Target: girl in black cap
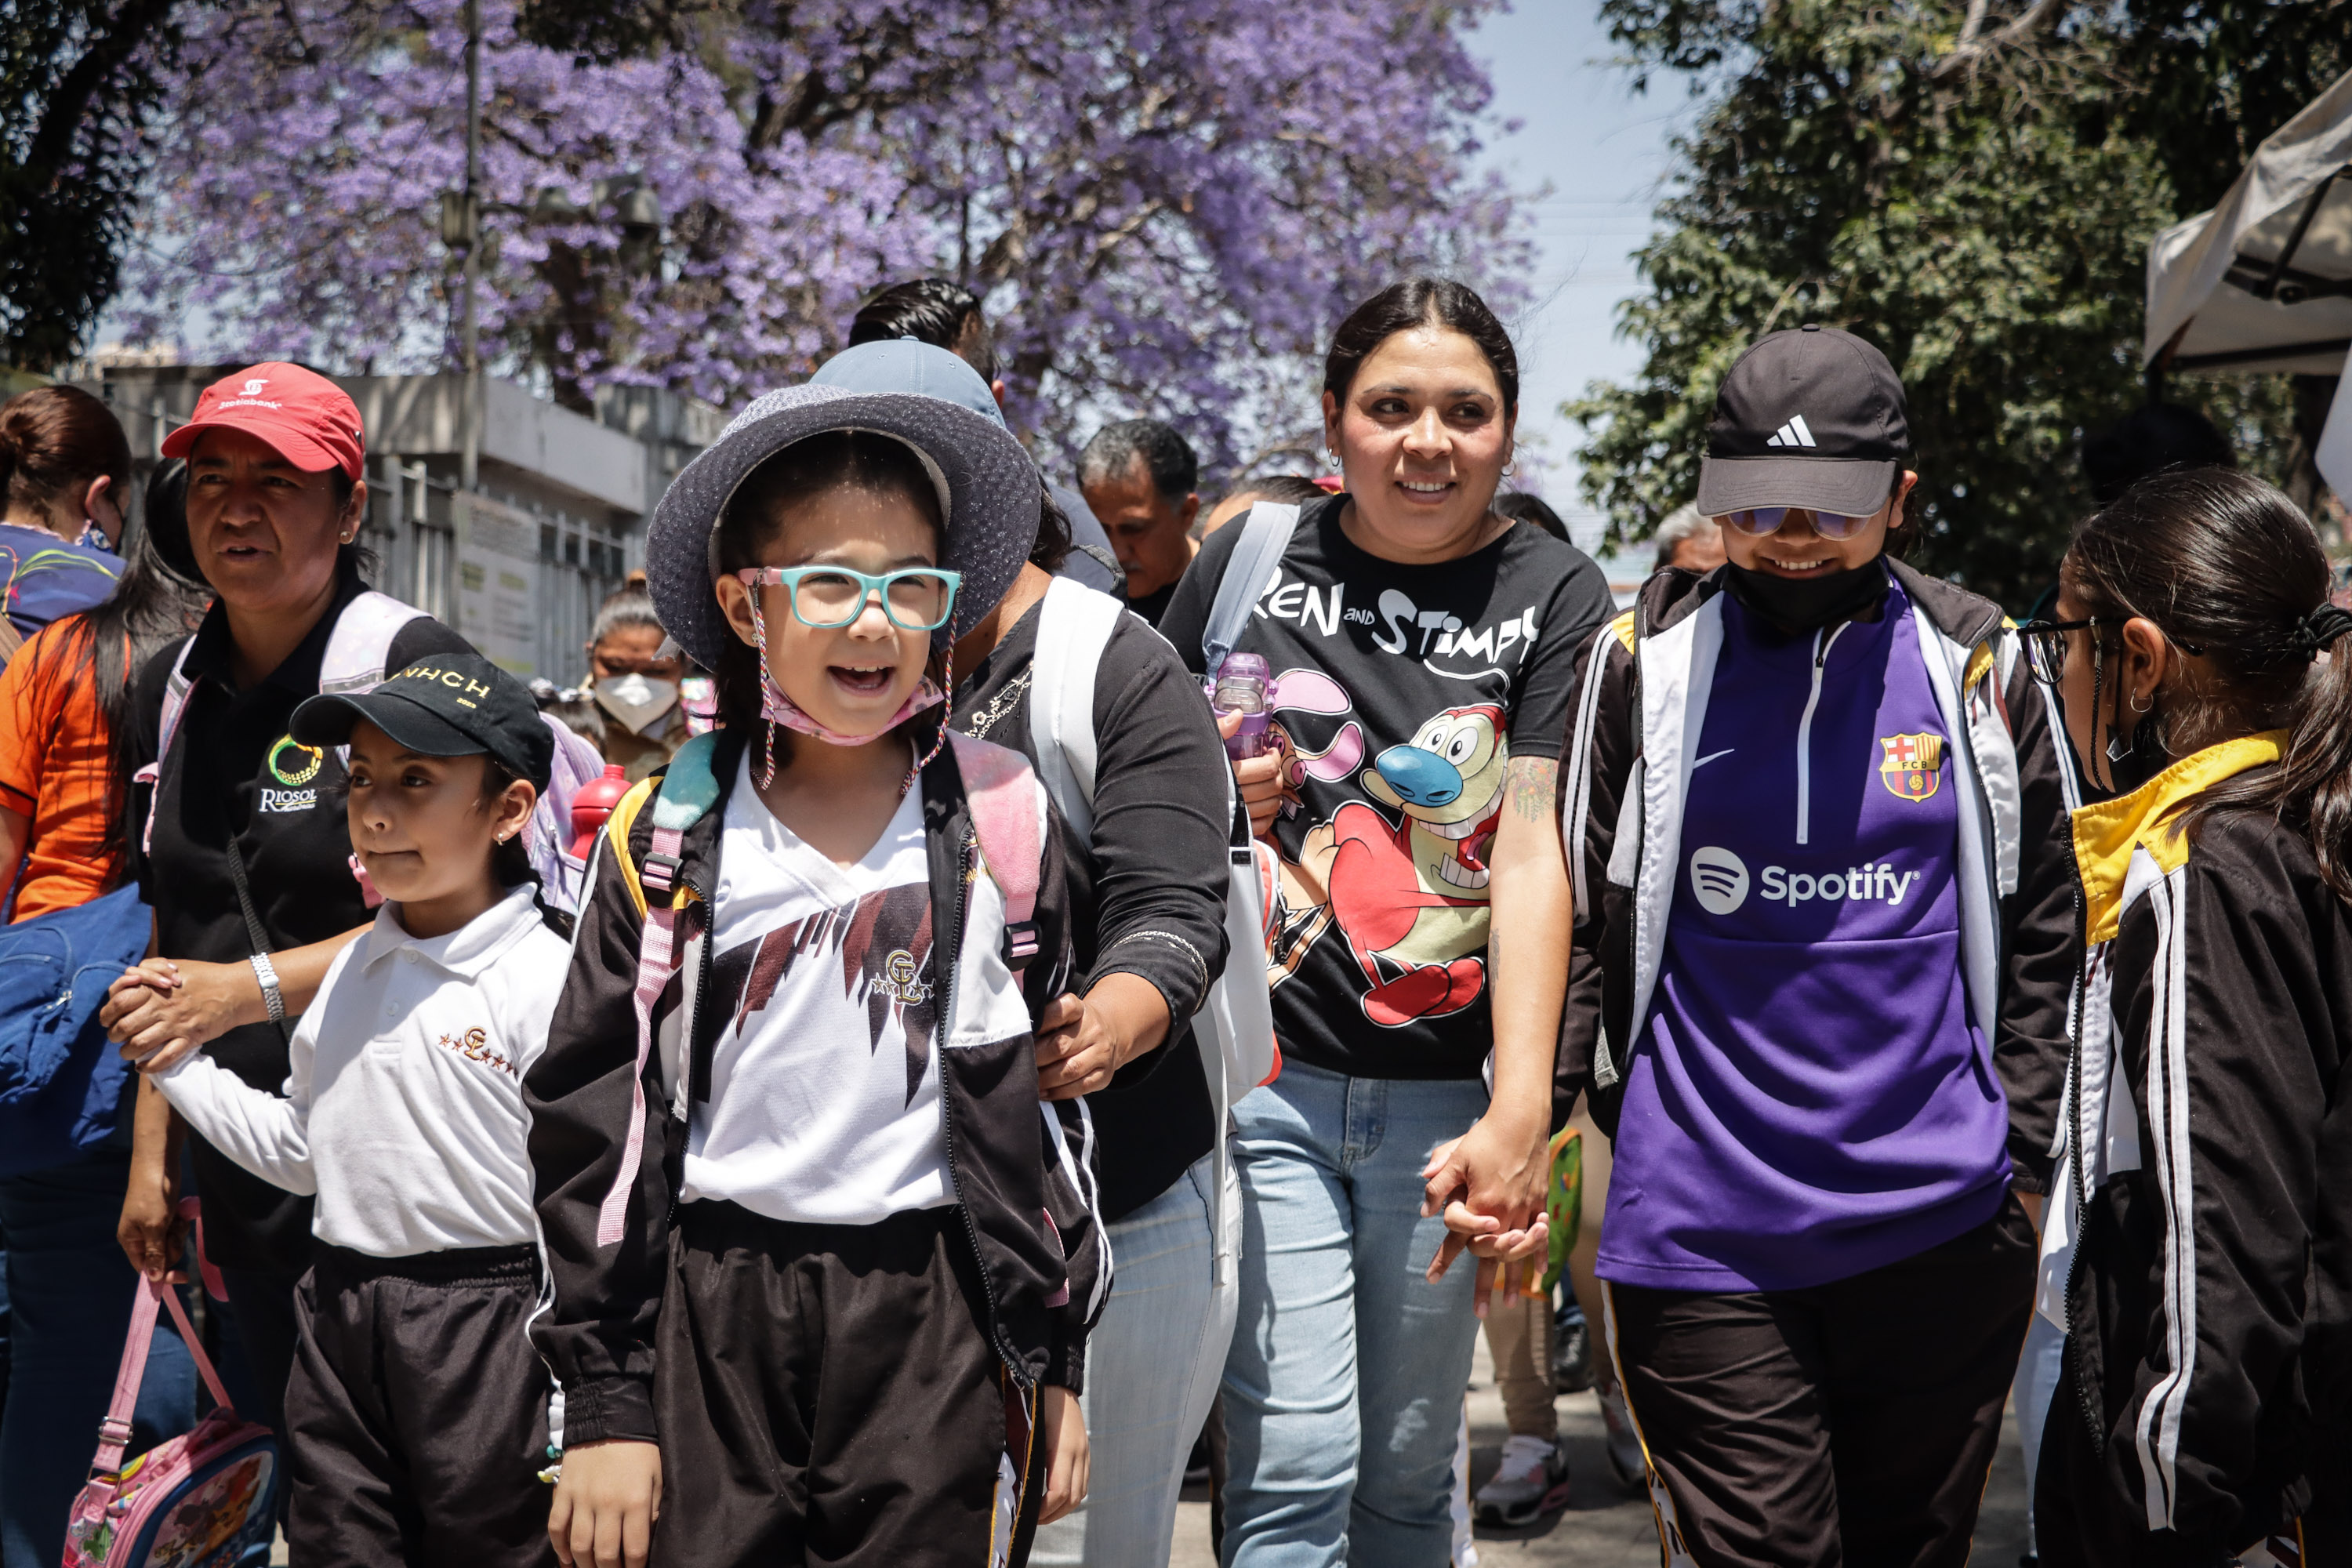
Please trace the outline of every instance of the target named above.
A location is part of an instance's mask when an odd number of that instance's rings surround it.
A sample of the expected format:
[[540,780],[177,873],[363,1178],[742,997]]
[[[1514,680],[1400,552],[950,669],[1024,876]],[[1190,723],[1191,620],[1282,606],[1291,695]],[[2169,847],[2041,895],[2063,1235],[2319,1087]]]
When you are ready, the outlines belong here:
[[312,696],[293,715],[292,734],[306,746],[348,746],[350,841],[383,902],[365,936],[341,950],[291,1039],[285,1096],[268,1094],[184,1044],[155,1052],[141,1065],[177,1111],[238,1167],[289,1192],[313,1197],[314,1262],[296,1291],[299,1342],[285,1398],[292,1489],[287,1537],[294,1561],[380,1564],[546,1564],[547,1375],[524,1335],[538,1275],[520,1076],[544,1043],[568,952],[568,921],[543,912],[520,833],[549,775],[553,739],[519,681],[476,655],[420,660],[363,696]]
[[998,424],[939,399],[803,385],[760,399],[678,478],[649,531],[649,588],[687,656],[716,673],[722,723],[619,803],[607,825],[552,1039],[524,1084],[553,1292],[533,1334],[563,1386],[565,1459],[549,1530],[569,1565],[823,1561],[895,1567],[1020,1562],[1037,1518],[1066,1512],[1085,1493],[1086,1444],[1076,1405],[1087,1333],[1105,1295],[1084,1102],[1040,1109],[1034,1036],[1042,1011],[1066,988],[1069,948],[1058,832],[1043,792],[1015,752],[945,731],[944,653],[1013,581],[1037,531],[1039,487],[1025,453]]
[[2089,778],[2122,793],[2074,813],[2072,835],[2090,955],[2081,995],[2061,1166],[2038,1307],[2069,1333],[2040,1460],[2035,1527],[2044,1563],[2338,1563],[2352,1546],[2352,616],[2329,602],[2330,563],[2313,528],[2284,495],[2254,479],[2210,468],[2146,479],[2086,523],[2063,561],[2054,620],[2024,627],[2035,674],[2062,695],[2066,735]]

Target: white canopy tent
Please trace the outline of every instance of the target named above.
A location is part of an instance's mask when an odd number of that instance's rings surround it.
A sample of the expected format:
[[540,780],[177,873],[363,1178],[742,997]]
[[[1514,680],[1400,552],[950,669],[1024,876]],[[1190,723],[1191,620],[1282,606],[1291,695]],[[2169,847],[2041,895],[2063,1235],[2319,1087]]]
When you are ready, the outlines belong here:
[[2224,371],[2339,374],[2352,348],[2352,72],[2264,142],[2218,207],[2159,233],[2149,250],[2144,361],[2151,369],[2179,372]]

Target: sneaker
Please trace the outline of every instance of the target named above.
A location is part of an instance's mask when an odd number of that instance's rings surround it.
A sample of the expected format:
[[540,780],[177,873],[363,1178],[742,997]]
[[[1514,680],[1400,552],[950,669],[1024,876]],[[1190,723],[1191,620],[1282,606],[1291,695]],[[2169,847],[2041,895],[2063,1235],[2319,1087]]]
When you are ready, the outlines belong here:
[[1619,1487],[1629,1495],[1639,1496],[1646,1490],[1647,1467],[1643,1447],[1622,1392],[1596,1393],[1605,1425],[1605,1452],[1610,1469]]
[[1557,1442],[1533,1436],[1514,1435],[1507,1439],[1498,1471],[1476,1493],[1473,1506],[1479,1523],[1509,1527],[1531,1523],[1544,1513],[1565,1507],[1570,1490],[1567,1456]]
[[1556,1329],[1554,1372],[1556,1393],[1565,1394],[1580,1393],[1592,1387],[1591,1356],[1592,1349],[1588,1321],[1571,1304],[1572,1318],[1564,1314]]

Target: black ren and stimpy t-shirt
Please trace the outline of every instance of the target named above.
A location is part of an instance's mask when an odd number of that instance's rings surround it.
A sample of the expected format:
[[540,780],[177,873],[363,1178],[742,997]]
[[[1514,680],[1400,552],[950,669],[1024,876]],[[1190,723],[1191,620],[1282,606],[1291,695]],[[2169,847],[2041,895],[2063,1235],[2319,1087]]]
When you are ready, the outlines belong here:
[[[288,734],[292,711],[317,689],[335,618],[365,585],[346,568],[328,613],[276,670],[246,690],[235,690],[226,612],[215,604],[196,633],[184,668],[195,680],[157,785],[152,847],[142,855],[135,814],[131,836],[133,864],[145,900],[155,909],[158,952],[166,958],[242,963],[253,952],[230,871],[227,841],[236,835],[260,923],[273,952],[305,945],[365,924],[372,917],[351,868],[343,768],[336,749],[299,747]],[[215,1261],[240,1267],[299,1270],[308,1257],[311,1203],[252,1176],[192,1133],[192,1160],[205,1210],[207,1251]],[[287,1036],[271,1023],[233,1028],[204,1047],[216,1061],[256,1088],[281,1093],[289,1069]],[[154,755],[164,689],[181,646],[174,642],[142,668],[135,692],[140,763]],[[393,669],[427,655],[473,651],[460,636],[436,621],[420,616],[395,633],[389,652]],[[133,794],[134,814],[144,805],[147,791]]]
[[[1380,559],[1350,543],[1339,525],[1344,497],[1307,504],[1274,579],[1261,595],[1236,647],[1265,656],[1275,678],[1275,719],[1285,758],[1286,798],[1273,831],[1282,867],[1274,952],[1269,966],[1277,1037],[1288,1058],[1369,1079],[1448,1079],[1479,1076],[1491,1046],[1490,982],[1486,961],[1490,852],[1509,757],[1558,758],[1565,736],[1577,650],[1612,613],[1604,574],[1588,555],[1529,525],[1514,525],[1489,546],[1451,563],[1411,566]],[[1206,540],[1159,626],[1196,672],[1209,609],[1244,527],[1234,523]]]

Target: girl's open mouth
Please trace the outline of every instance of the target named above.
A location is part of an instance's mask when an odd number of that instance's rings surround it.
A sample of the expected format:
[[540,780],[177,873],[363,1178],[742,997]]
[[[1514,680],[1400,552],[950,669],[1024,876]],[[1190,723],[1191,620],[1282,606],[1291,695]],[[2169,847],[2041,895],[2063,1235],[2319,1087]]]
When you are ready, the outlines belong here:
[[863,698],[878,698],[887,693],[896,675],[896,664],[865,666],[835,664],[828,667],[828,675],[845,693]]

